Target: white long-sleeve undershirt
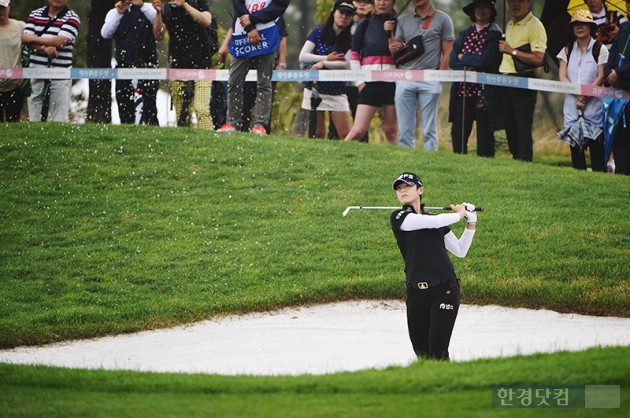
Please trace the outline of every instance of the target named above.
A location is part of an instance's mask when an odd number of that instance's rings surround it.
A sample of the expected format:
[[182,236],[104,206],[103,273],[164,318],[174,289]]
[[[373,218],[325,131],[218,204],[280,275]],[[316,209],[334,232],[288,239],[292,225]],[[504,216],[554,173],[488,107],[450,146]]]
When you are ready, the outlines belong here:
[[460,221],[460,216],[456,213],[448,213],[436,215],[428,215],[411,213],[406,216],[401,225],[401,230],[406,231],[411,231],[421,229],[436,229],[456,223]]
[[323,62],[324,67],[328,69],[334,69],[343,70],[348,68],[348,64],[349,54],[347,54],[345,62],[341,60],[333,61],[327,61],[327,55],[321,55],[313,54],[316,45],[311,41],[307,40],[304,45],[299,55],[299,62],[307,64],[312,63]]
[[[456,223],[460,221],[459,213],[451,213],[435,215],[426,215],[410,213],[404,220],[401,225],[401,230],[406,231],[412,231],[422,229],[436,229]],[[447,250],[457,257],[461,258],[465,257],[471,245],[474,236],[475,230],[465,229],[460,238],[458,239],[455,234],[451,231],[444,236],[445,245]]]
[[460,238],[458,239],[455,234],[451,231],[444,237],[446,249],[454,255],[459,258],[463,258],[466,256],[469,249],[472,243],[475,231],[474,229],[465,229]]
[[[104,24],[101,29],[101,36],[106,39],[111,39],[114,35],[119,26],[120,22],[124,15],[119,13],[116,8],[110,10],[106,16]],[[145,15],[152,25],[154,23],[157,13],[152,5],[148,3],[144,3],[141,8],[141,10]]]

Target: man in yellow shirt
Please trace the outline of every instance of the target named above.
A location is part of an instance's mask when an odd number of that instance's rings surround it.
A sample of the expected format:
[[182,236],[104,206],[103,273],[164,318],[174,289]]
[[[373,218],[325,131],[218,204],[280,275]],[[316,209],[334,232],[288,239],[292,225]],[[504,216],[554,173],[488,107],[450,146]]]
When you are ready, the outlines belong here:
[[[536,77],[536,71],[534,67],[543,65],[547,42],[547,36],[543,24],[531,12],[533,0],[508,0],[509,9],[512,16],[505,29],[506,39],[499,42],[499,51],[504,54],[499,69],[499,73],[522,77]],[[533,157],[533,143],[532,134],[533,118],[537,97],[537,91],[510,87],[503,87],[503,96],[504,121],[509,149],[515,160],[532,161]],[[533,68],[527,70],[516,71],[515,59]],[[529,51],[523,51],[525,45],[529,45]]]

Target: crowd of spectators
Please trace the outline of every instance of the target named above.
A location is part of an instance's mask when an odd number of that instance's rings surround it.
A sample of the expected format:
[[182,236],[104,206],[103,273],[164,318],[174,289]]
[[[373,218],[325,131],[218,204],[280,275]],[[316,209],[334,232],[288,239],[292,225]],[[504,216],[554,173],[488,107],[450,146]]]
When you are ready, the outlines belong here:
[[[190,126],[195,119],[197,127],[224,133],[247,131],[260,135],[269,135],[274,89],[272,70],[286,69],[286,27],[283,17],[290,0],[232,0],[233,22],[222,42],[208,0],[119,0],[108,13],[101,29],[101,37],[114,40],[116,68],[158,68],[157,44],[168,34],[169,67],[181,69],[212,69],[212,57],[216,52],[222,64],[231,56],[225,107],[217,112],[210,113],[211,80],[168,82],[178,126]],[[533,0],[506,0],[511,19],[499,28],[494,0],[472,0],[462,8],[473,23],[456,33],[450,16],[441,10],[437,0],[410,0],[413,10],[398,15],[394,0],[336,0],[326,21],[312,30],[298,57],[305,69],[386,70],[461,70],[536,78],[547,65],[547,34],[541,21],[532,13]],[[305,82],[302,109],[313,114],[313,136],[366,141],[369,124],[378,113],[386,142],[405,148],[416,148],[416,137],[422,137],[424,151],[438,151],[438,115],[443,83],[431,80]],[[533,127],[538,91],[523,88],[490,86],[459,81],[450,88],[449,116],[453,152],[467,154],[469,137],[475,124],[477,156],[495,156],[495,131],[504,129],[510,153],[515,160],[533,161]],[[608,10],[606,0],[584,0],[584,7],[574,13],[566,29],[574,40],[557,54],[560,81],[576,84],[604,85],[630,91],[630,62],[626,59],[630,42],[630,24],[622,12]],[[72,66],[73,54],[81,24],[79,16],[68,7],[69,0],[47,0],[47,6],[32,11],[25,23],[10,18],[11,0],[0,0],[0,67],[67,68]],[[563,140],[582,119],[593,127],[594,137],[570,142],[572,166],[577,169],[586,169],[585,150],[590,152],[592,170],[630,174],[630,124],[629,100],[566,94],[564,105],[564,129],[558,134]],[[68,122],[71,80],[1,78],[0,83],[0,122],[18,121],[26,98],[29,121]],[[156,99],[159,86],[157,80],[120,80],[116,80],[115,95],[121,123],[158,125]],[[246,82],[245,77],[252,68],[257,72],[257,82]],[[630,14],[630,0],[626,0],[626,13]],[[416,134],[419,115],[421,134]]]

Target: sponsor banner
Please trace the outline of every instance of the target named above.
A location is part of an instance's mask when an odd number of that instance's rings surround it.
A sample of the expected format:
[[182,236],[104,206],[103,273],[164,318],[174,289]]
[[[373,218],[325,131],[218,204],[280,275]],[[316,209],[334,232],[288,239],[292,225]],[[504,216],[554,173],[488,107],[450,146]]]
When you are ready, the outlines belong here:
[[71,79],[71,68],[58,68],[36,67],[23,68],[23,78],[40,79]]
[[371,70],[371,79],[368,79],[368,81],[420,81],[424,80],[424,71],[420,70]]
[[625,91],[621,89],[616,89],[599,86],[585,85],[581,85],[581,94],[589,96],[605,97],[615,99],[630,99],[630,92]]
[[168,70],[165,68],[117,68],[118,79],[124,79],[129,80],[133,79],[150,80],[163,80],[167,79],[167,74]]
[[[298,82],[315,81],[319,81],[320,72],[321,73],[326,71],[302,70],[275,70],[272,77],[272,81],[287,81]],[[326,81],[332,81],[331,79]]]
[[[411,70],[327,70],[320,71],[309,70],[274,70],[271,81],[296,82],[333,81],[360,82],[369,81],[413,81],[466,82],[566,94],[579,94],[590,96],[617,99],[630,99],[630,92],[615,88],[587,85],[580,85],[551,80],[467,71]],[[229,81],[229,70],[196,69],[136,68],[54,68],[41,67],[15,68],[0,67],[0,79],[20,79],[24,78],[41,79],[132,79],[155,80],[210,80]],[[256,81],[256,70],[249,70],[246,81]]]
[[215,80],[220,81],[228,81],[229,77],[229,70],[215,70],[215,74],[216,76]]
[[[319,71],[319,81],[356,81],[358,71],[344,70],[328,70],[324,71]],[[364,76],[369,77],[369,71],[360,71],[363,80]]]
[[23,77],[23,69],[21,68],[5,67],[0,67],[0,79],[22,79]]
[[528,78],[524,78],[518,77],[499,74],[477,73],[477,83],[493,85],[498,86],[519,88],[526,89],[528,88]]
[[570,94],[580,94],[580,87],[579,85],[557,81],[540,79],[535,79],[531,78],[533,79],[529,79],[529,89],[532,90],[544,91],[553,92],[558,92]]
[[[465,81],[470,82],[475,82],[476,78],[476,73],[471,71],[463,72],[465,71],[449,71],[429,70],[425,70],[425,81],[453,82],[461,82]],[[463,79],[465,74],[466,80]]]
[[108,68],[71,68],[71,75],[72,79],[113,79],[117,78],[116,69]]
[[201,69],[185,69],[173,68],[168,70],[168,79],[171,80],[191,81],[204,80],[215,80],[215,70]]

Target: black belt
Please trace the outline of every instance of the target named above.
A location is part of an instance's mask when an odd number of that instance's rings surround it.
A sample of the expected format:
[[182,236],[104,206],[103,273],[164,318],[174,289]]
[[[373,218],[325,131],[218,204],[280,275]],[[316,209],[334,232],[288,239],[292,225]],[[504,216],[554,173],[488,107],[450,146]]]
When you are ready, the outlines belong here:
[[407,288],[411,288],[423,290],[427,289],[430,287],[428,282],[416,282],[414,283],[409,283],[407,284]]
[[426,290],[430,288],[435,288],[440,286],[449,285],[450,285],[450,281],[444,281],[437,283],[431,283],[424,281],[423,282],[419,282],[407,283],[407,288],[417,289],[422,290]]

